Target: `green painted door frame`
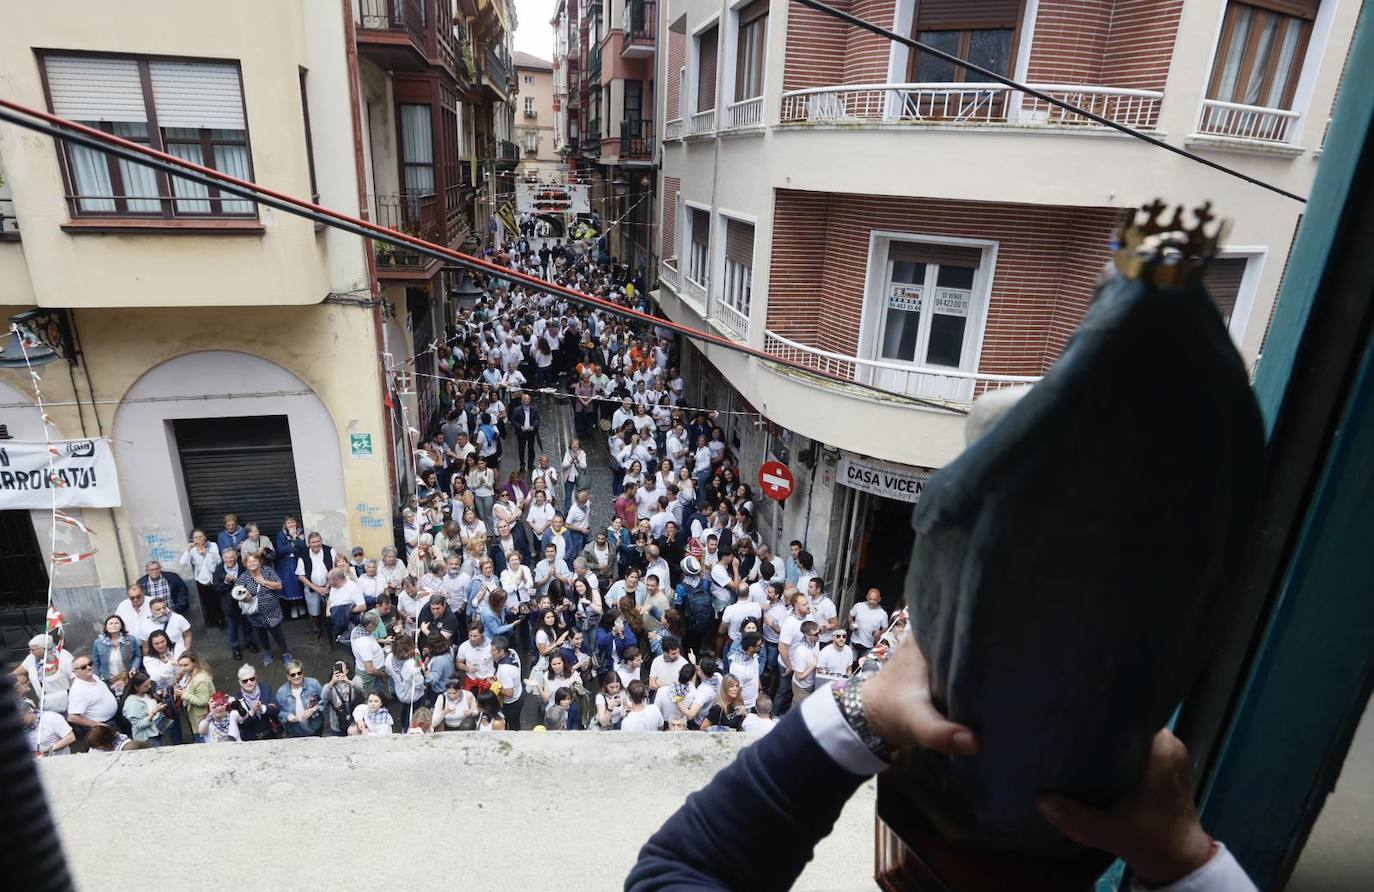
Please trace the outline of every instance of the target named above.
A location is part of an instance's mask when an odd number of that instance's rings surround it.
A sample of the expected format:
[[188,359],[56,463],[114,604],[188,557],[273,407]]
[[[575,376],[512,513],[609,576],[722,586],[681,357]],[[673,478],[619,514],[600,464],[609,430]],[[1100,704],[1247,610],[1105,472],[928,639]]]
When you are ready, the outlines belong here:
[[1207,678],[1182,711],[1178,728],[1195,752],[1201,776],[1204,826],[1231,848],[1261,889],[1281,889],[1339,772],[1374,683],[1374,147],[1369,138],[1374,113],[1374,78],[1356,73],[1374,71],[1374,28],[1368,15],[1361,20],[1315,182],[1292,253],[1255,385],[1268,430],[1271,462],[1265,504],[1244,579],[1239,580],[1234,627],[1219,645]]

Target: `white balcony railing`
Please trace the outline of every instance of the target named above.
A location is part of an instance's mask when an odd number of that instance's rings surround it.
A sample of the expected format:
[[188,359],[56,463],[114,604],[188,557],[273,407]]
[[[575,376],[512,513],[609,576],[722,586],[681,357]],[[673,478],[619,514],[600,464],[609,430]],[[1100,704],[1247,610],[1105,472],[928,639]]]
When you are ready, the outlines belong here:
[[[1024,126],[1065,127],[1098,127],[1098,122],[996,83],[911,83],[905,84],[870,84],[812,88],[782,94],[781,120],[785,123],[871,123],[1014,124]],[[1157,123],[1162,92],[1087,85],[1032,85],[1038,90],[1120,124],[1134,127],[1153,128]]]
[[690,116],[688,124],[688,135],[694,135],[709,134],[715,130],[716,122],[716,109],[710,109],[694,113]]
[[680,118],[665,122],[665,140],[678,140],[684,138],[686,131],[686,122]]
[[1275,143],[1289,143],[1294,135],[1295,123],[1301,114],[1290,110],[1253,106],[1204,98],[1197,130],[1203,134]]
[[988,391],[1037,382],[1041,376],[1021,376],[986,374],[915,366],[848,356],[798,343],[772,331],[765,331],[764,351],[772,355],[832,375],[877,387],[897,395],[917,397],[967,406],[976,397]]
[[741,340],[748,341],[749,322],[748,316],[723,300],[719,296],[713,295],[710,302],[708,317],[720,323],[732,334]]
[[665,258],[660,260],[659,269],[659,277],[661,282],[665,282],[675,291],[679,288],[679,281],[676,258]]
[[755,127],[762,125],[763,115],[763,97],[759,96],[731,103],[726,106],[726,126],[730,128]]
[[679,292],[681,296],[693,301],[704,311],[706,300],[706,284],[695,280],[688,274],[684,273],[681,277],[682,287]]

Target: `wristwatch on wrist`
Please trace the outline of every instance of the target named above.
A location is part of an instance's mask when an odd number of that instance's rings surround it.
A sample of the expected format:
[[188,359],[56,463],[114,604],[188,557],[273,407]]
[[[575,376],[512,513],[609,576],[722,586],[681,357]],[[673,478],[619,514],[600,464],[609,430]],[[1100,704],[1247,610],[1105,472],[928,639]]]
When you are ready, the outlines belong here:
[[843,719],[855,733],[866,748],[884,762],[891,763],[896,756],[897,748],[886,742],[873,732],[868,723],[864,713],[863,688],[871,675],[859,675],[832,683],[831,689]]

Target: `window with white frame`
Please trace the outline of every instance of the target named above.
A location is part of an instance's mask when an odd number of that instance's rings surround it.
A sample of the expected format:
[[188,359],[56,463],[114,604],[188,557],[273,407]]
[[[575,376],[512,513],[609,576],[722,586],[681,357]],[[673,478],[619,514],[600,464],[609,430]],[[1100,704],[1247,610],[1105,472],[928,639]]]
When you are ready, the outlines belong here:
[[738,11],[738,31],[736,53],[735,88],[734,100],[738,102],[762,95],[769,0],[755,0]]
[[[46,54],[42,58],[50,108],[54,114],[243,179],[253,178],[239,68],[234,62],[163,60],[158,58]],[[222,195],[218,189],[156,172],[152,168],[69,143],[62,148],[74,214],[110,216],[255,216],[255,203]]]
[[919,242],[893,241],[887,247],[875,344],[875,357],[881,361],[913,366],[965,370],[976,369],[974,321],[982,316],[982,295],[977,291],[983,255],[982,248]]
[[693,207],[688,207],[689,234],[690,240],[688,262],[686,270],[686,277],[703,286],[708,282],[710,257],[710,215],[707,211]]
[[754,243],[754,225],[728,218],[725,221],[725,249],[720,298],[723,303],[740,314],[747,325],[749,315],[752,283],[752,266]]
[[1317,0],[1249,0],[1249,2],[1228,2],[1208,90],[1209,99],[1260,107],[1290,109],[1319,4]]
[[537,113],[535,107],[535,98],[532,96],[528,96],[524,98],[524,115],[527,117],[535,117]]

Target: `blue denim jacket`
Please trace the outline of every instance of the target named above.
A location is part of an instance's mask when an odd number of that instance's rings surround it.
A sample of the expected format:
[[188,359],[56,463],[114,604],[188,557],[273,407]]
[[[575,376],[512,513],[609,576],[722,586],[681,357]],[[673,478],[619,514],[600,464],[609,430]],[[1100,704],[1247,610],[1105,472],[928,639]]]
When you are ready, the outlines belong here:
[[[107,683],[110,681],[110,654],[114,644],[108,634],[102,633],[92,645],[92,660],[96,676]],[[140,643],[132,633],[126,633],[122,638],[119,646],[124,662],[125,670],[131,674],[141,668],[142,649]]]
[[[324,709],[317,710],[305,723],[288,722],[287,717],[295,713],[297,706],[295,699],[291,694],[291,686],[288,681],[278,688],[276,696],[280,709],[279,717],[289,737],[311,736],[318,735],[323,727]],[[306,706],[322,706],[322,686],[314,677],[305,677],[303,681],[303,693]]]

